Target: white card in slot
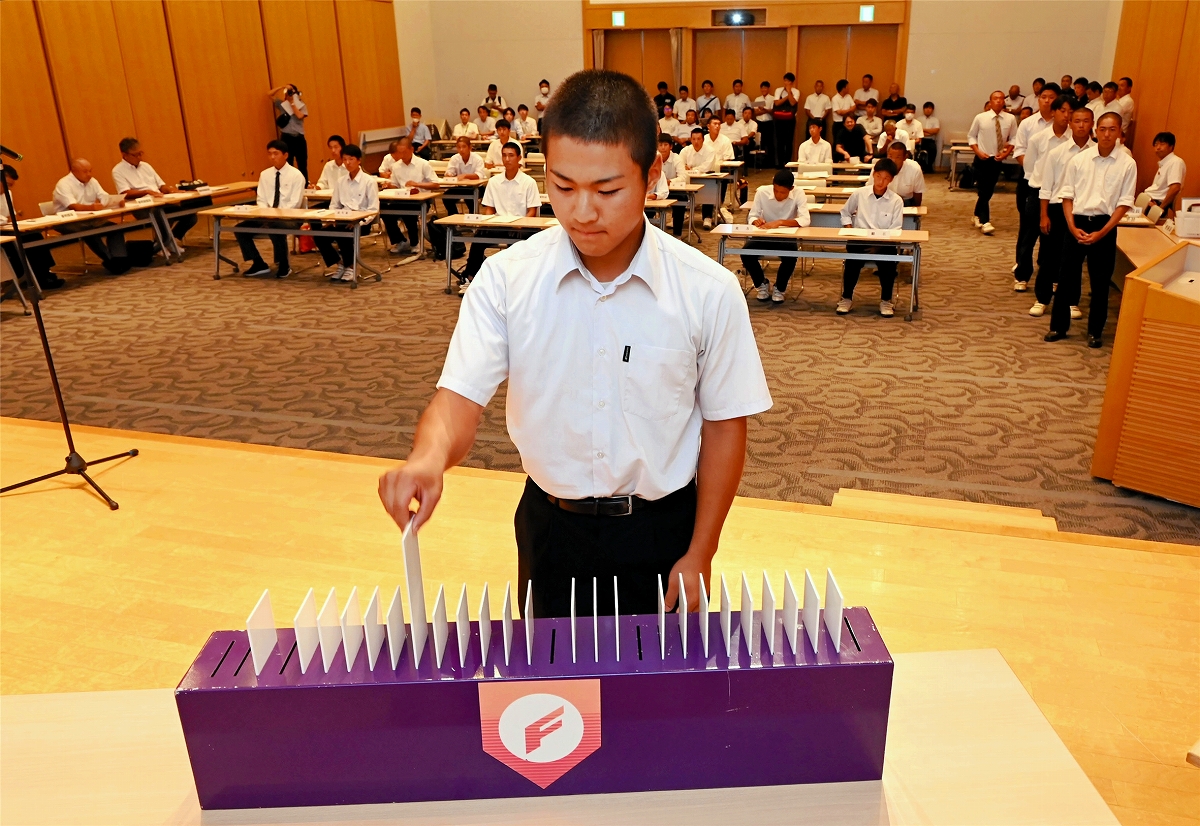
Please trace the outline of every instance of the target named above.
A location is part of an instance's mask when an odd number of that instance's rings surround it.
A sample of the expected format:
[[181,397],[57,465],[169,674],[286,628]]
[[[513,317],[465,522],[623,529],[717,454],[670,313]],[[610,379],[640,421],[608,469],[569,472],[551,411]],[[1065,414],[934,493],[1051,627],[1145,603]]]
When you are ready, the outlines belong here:
[[741,637],[745,644],[749,654],[753,655],[755,641],[752,635],[753,625],[753,602],[746,575],[742,571],[741,578],[741,596],[739,617]]
[[380,599],[380,589],[376,585],[368,602],[363,618],[364,639],[367,651],[368,663],[369,670],[373,671],[385,638],[385,627],[382,621]]
[[361,611],[356,587],[353,587],[340,618],[343,646],[347,671],[351,670],[363,641],[364,633],[362,622]]
[[532,666],[532,655],[535,627],[533,613],[532,580],[527,581],[527,591],[522,616],[525,633],[527,653],[527,663]]
[[491,625],[490,602],[488,585],[485,581],[479,611],[479,628],[481,651],[481,664],[486,666],[490,647]]
[[776,604],[774,595],[766,572],[764,570],[762,585],[761,610],[761,627],[766,639],[769,653],[774,656],[774,639]]
[[766,234],[773,235],[777,235],[790,236],[795,235],[795,228],[789,227],[779,227],[766,230]]
[[205,195],[210,194],[218,189],[210,186],[200,186],[195,189],[194,192],[200,195]]
[[318,615],[318,631],[324,672],[328,673],[342,639],[340,623],[336,603],[336,589],[332,587]]
[[699,585],[699,613],[701,642],[705,659],[709,658],[709,602],[706,585],[702,576],[698,579]]
[[505,666],[509,665],[510,661],[513,633],[513,622],[511,596],[511,582],[508,582],[506,588],[502,611],[502,629]]
[[680,635],[682,643],[683,655],[686,659],[688,652],[687,623],[687,617],[689,606],[686,593],[684,579],[681,571],[678,575],[678,586],[679,594],[677,602],[677,614],[678,618]]
[[599,636],[598,631],[598,580],[595,576],[593,579],[593,632],[594,654],[595,662],[598,662],[598,640]]
[[620,662],[620,639],[619,630],[620,626],[619,617],[618,579],[614,575],[613,582],[614,610],[613,614],[614,624],[615,658],[617,662]]
[[259,600],[246,620],[246,628],[252,655],[255,675],[259,675],[264,667],[271,652],[275,649],[278,639],[268,590],[264,590]]
[[789,574],[785,571],[783,612],[782,617],[784,630],[793,655],[797,654],[797,631],[799,604],[798,598]]
[[727,657],[732,657],[731,650],[731,602],[724,573],[721,574],[721,592],[720,621],[725,650]]
[[426,644],[428,632],[425,600],[419,548],[415,526],[415,519],[410,519],[402,534],[402,549],[406,578],[407,598],[410,611],[410,624],[414,662],[414,667],[419,667]]
[[871,231],[867,229],[857,228],[844,228],[839,229],[838,236],[857,237],[869,237]]
[[401,595],[401,587],[397,585],[386,615],[387,637],[391,666],[393,670],[397,668],[407,634],[405,628],[403,612],[403,605]]
[[665,601],[661,573],[657,578],[658,592],[657,596],[658,600],[658,632],[660,647],[660,658],[665,660],[666,633],[665,620]]
[[803,624],[814,652],[818,652],[820,616],[819,596],[809,572],[806,568],[803,604]]
[[442,662],[448,635],[448,627],[444,589],[444,585],[440,585],[436,599],[432,617],[432,625],[436,666],[440,669]]
[[314,590],[310,587],[294,618],[294,628],[296,636],[298,658],[302,675],[306,673],[314,655],[319,647],[319,638],[315,594]]
[[456,627],[460,664],[460,668],[465,668],[465,661],[471,634],[468,605],[467,604],[467,585],[463,583],[456,615]]
[[314,210],[310,210],[310,215],[315,218],[325,217],[333,214],[333,211],[329,209],[318,209]]
[[572,576],[571,583],[570,607],[571,643],[573,664],[577,662],[577,645],[576,622],[576,580]]
[[840,651],[840,640],[843,627],[844,603],[843,596],[831,570],[827,568],[824,619],[826,627],[830,635],[833,649],[835,653]]
[[901,233],[901,229],[872,229],[867,231],[870,237],[883,237],[890,238],[899,237]]
[[155,199],[153,195],[145,195],[137,198],[132,201],[132,204],[137,205],[151,206],[155,204]]

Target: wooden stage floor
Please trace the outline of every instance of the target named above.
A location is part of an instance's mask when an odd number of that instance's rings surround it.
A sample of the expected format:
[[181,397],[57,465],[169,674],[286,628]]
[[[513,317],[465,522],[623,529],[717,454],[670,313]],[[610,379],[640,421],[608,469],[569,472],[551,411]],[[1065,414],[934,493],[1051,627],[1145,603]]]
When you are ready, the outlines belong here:
[[[739,498],[731,512],[714,570],[735,581],[744,569],[755,583],[765,567],[778,594],[784,574],[833,567],[849,605],[867,605],[893,653],[997,648],[1122,823],[1200,824],[1200,772],[1183,761],[1200,730],[1200,548],[1060,533],[1051,522],[1029,511],[898,496],[875,499],[846,491],[829,507]],[[307,590],[393,588],[402,581],[399,534],[376,500],[376,480],[390,460],[79,427],[75,439],[84,456],[98,457],[136,446],[141,456],[97,467],[95,477],[122,506],[116,513],[71,480],[45,483],[0,497],[1,694],[173,688],[211,630],[240,627],[263,589],[270,588],[278,622],[287,622]],[[464,579],[475,596],[485,580],[499,587],[517,575],[511,517],[524,479],[516,474],[457,468],[448,475],[443,503],[421,536],[429,604],[441,582],[455,593]],[[58,425],[3,418],[0,422],[0,467],[6,484],[56,469],[65,451]]]

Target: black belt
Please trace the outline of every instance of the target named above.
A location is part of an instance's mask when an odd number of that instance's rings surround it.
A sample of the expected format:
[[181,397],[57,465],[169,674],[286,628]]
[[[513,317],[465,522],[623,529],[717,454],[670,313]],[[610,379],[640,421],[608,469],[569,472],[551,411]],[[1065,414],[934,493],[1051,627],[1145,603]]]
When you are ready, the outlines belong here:
[[562,499],[546,493],[548,501],[559,508],[572,513],[602,516],[626,516],[651,504],[651,501],[632,495],[572,500]]

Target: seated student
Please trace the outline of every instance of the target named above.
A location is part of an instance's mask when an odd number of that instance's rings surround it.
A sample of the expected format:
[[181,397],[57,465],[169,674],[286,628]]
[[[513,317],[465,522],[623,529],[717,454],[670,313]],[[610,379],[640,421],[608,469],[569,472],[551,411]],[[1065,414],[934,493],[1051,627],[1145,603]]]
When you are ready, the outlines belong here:
[[712,144],[705,142],[705,130],[698,126],[693,128],[689,136],[689,144],[679,154],[679,160],[684,175],[691,174],[705,174],[712,170],[714,159],[714,150]]
[[729,140],[734,149],[734,159],[742,159],[744,150],[749,141],[748,136],[740,121],[736,118],[734,110],[728,108],[724,113],[722,122],[719,127],[719,133]]
[[[134,199],[147,195],[158,196],[179,191],[177,187],[166,184],[150,164],[143,160],[144,152],[136,138],[126,137],[120,141],[119,146],[122,159],[111,171],[116,190],[128,199]],[[167,205],[151,212],[164,240],[172,244],[174,254],[180,258],[184,254],[180,244],[188,231],[198,222],[196,213],[173,218],[169,217],[171,213],[180,209],[180,205]],[[202,206],[206,200],[211,205],[211,199],[197,199],[188,202],[189,207]]]
[[904,207],[916,207],[921,206],[925,189],[924,173],[919,164],[910,158],[906,144],[902,141],[895,141],[888,147],[887,156],[893,163],[898,170],[889,187],[894,192],[902,198]]
[[[503,174],[493,175],[486,186],[482,204],[482,214],[514,215],[524,217],[536,217],[541,207],[540,195],[536,182],[519,169],[521,155],[519,145],[510,141],[502,149]],[[479,244],[471,244],[459,294],[464,293],[484,262],[486,247]],[[494,238],[519,238],[515,233],[501,231],[481,231],[477,235]]]
[[413,106],[410,111],[411,125],[401,130],[401,137],[407,136],[411,138],[414,153],[425,160],[429,160],[433,157],[431,148],[432,134],[430,128],[422,122],[422,114],[420,109]]
[[[303,173],[288,163],[288,145],[280,140],[272,140],[267,145],[267,154],[271,165],[261,173],[257,190],[256,207],[263,208],[298,209],[303,206],[305,185]],[[255,235],[251,233],[237,233],[236,237],[244,260],[248,265],[243,275],[248,278],[270,274],[270,269],[263,260],[254,242]],[[288,263],[288,235],[270,234],[270,238],[277,267],[276,278],[286,278],[292,273]],[[252,220],[238,223],[239,228],[281,227],[286,225],[277,221]]]
[[[53,195],[55,213],[71,210],[78,212],[95,211],[106,208],[105,201],[111,197],[94,178],[90,162],[85,159],[76,159],[71,164],[71,172],[57,182]],[[95,235],[84,238],[84,243],[98,255],[109,274],[121,274],[128,271],[132,265],[127,256],[127,249],[123,232],[114,232],[103,235]],[[108,221],[99,220],[95,222],[88,222],[88,226],[100,226]]]
[[480,105],[477,110],[477,116],[473,123],[477,128],[479,139],[486,139],[494,137],[497,119],[490,115],[488,107]]
[[695,99],[689,97],[690,91],[686,85],[681,85],[679,89],[679,95],[672,106],[673,110],[682,123],[686,123],[687,111],[697,112],[697,103]]
[[680,125],[676,134],[676,151],[678,152],[691,143],[691,134],[693,130],[699,127],[696,109],[689,109],[685,114],[685,119]]
[[[53,290],[61,287],[66,283],[50,270],[56,264],[48,247],[25,248],[25,250],[26,259],[42,290]],[[22,273],[20,255],[15,243],[3,244],[4,251],[8,255],[14,273]],[[11,229],[13,222],[8,210],[7,202],[0,189],[0,228]],[[4,167],[3,180],[4,187],[11,191],[19,178],[19,174],[15,168],[6,164]],[[44,235],[39,232],[28,232],[22,231],[19,236],[24,243],[43,240]],[[18,211],[18,223],[22,216]]]
[[399,158],[398,150],[399,140],[392,140],[389,145],[389,151],[382,159],[377,174],[378,178],[384,179],[383,188],[389,188],[392,186],[390,180],[392,166]]
[[672,106],[669,104],[663,108],[664,115],[658,119],[658,125],[660,134],[664,134],[674,139],[679,136],[684,128],[684,126],[675,115]]
[[940,120],[934,115],[935,107],[933,101],[926,101],[923,105],[923,115],[921,122],[923,136],[919,144],[921,150],[920,159],[924,171],[932,172],[938,158],[937,147],[937,136],[940,131]]
[[717,114],[722,108],[719,98],[713,93],[714,85],[711,80],[704,80],[702,83],[702,93],[697,99],[697,112],[698,118],[702,124],[708,119]]
[[472,139],[476,139],[480,136],[478,124],[470,120],[470,113],[468,109],[464,108],[460,110],[460,122],[454,125],[452,132],[452,137],[456,139],[461,136],[465,136]]
[[[489,145],[485,158],[485,168],[489,169],[503,166],[502,150],[510,141],[520,149],[520,145],[512,139],[510,123],[502,119],[496,122],[496,137]],[[519,150],[519,155],[523,154]]]
[[481,107],[487,108],[491,116],[496,119],[500,119],[503,110],[508,107],[503,97],[498,94],[498,90],[496,84],[489,84],[487,94],[481,103]]
[[[885,158],[876,162],[873,170],[871,187],[862,186],[852,193],[840,212],[843,227],[851,227],[886,230],[901,229],[903,222],[903,203],[899,195],[888,189],[898,170],[892,160]],[[892,301],[894,284],[897,273],[896,261],[875,261],[881,289],[880,314],[886,318],[895,315]],[[864,261],[848,259],[844,262],[842,294],[836,308],[837,314],[848,314],[853,306],[853,295]],[[847,244],[847,251],[892,254],[895,248],[890,245],[864,244]]]
[[[472,151],[472,141],[464,135],[456,140],[456,153],[448,160],[446,168],[443,174],[445,178],[468,180],[483,180],[487,175],[483,158]],[[458,205],[473,198],[473,189],[468,187],[454,187],[446,190],[442,201],[448,212],[452,214],[458,211]]]
[[[397,150],[399,157],[391,168],[391,184],[397,189],[416,194],[423,190],[440,190],[439,180],[428,161],[414,155],[410,138],[404,137],[399,140]],[[408,252],[419,243],[419,215],[409,211],[396,214],[383,209],[382,218],[391,245],[389,252],[400,254]],[[403,221],[408,234],[408,242],[404,241],[399,232],[399,221]],[[436,238],[440,233],[431,233],[431,237]]]
[[1176,208],[1175,200],[1181,189],[1186,176],[1186,163],[1174,153],[1176,139],[1173,133],[1164,131],[1157,134],[1153,141],[1153,149],[1158,160],[1156,174],[1150,186],[1145,189],[1144,193],[1150,196],[1151,203],[1162,207],[1165,216],[1170,217],[1171,212]]
[[526,104],[519,104],[517,111],[517,122],[520,127],[520,133],[523,138],[536,137],[538,134],[538,124],[536,120],[528,115],[530,110]]
[[1093,120],[1102,114],[1105,103],[1102,96],[1103,88],[1101,84],[1097,81],[1091,81],[1088,85],[1086,95],[1086,105],[1093,113]]
[[657,82],[657,93],[654,97],[654,101],[659,118],[663,117],[667,108],[673,107],[676,100],[675,96],[670,93],[668,84],[664,81]]
[[844,118],[842,131],[835,146],[835,151],[845,162],[854,163],[866,158],[870,154],[867,145],[867,134],[861,125],[857,125],[855,115],[848,115]]
[[823,123],[819,121],[810,119],[807,125],[809,139],[801,143],[797,151],[797,163],[804,164],[832,164],[832,148],[828,141],[821,138]]
[[1089,84],[1089,80],[1085,77],[1078,77],[1073,82],[1072,90],[1075,97],[1079,100],[1086,100],[1086,94]]
[[[709,121],[708,132],[705,138],[705,145],[710,145],[713,150],[713,159],[709,172],[722,172],[721,162],[735,160],[735,153],[733,145],[729,138],[721,132],[722,123],[715,117]],[[710,228],[715,205],[707,204],[702,206],[702,211],[706,230]],[[724,205],[729,181],[721,180],[719,186],[719,204]]]
[[875,140],[872,149],[872,153],[873,157],[878,158],[886,157],[887,150],[890,145],[897,140],[897,128],[894,121],[886,121],[884,125],[884,130]]
[[[669,183],[684,176],[684,167],[681,156],[674,154],[675,143],[672,137],[664,133],[660,133],[657,139],[657,146],[658,156],[662,164],[662,170],[659,183],[656,187],[655,192],[656,200],[660,192],[665,192],[664,198],[670,198]],[[677,238],[682,236],[686,214],[686,204],[677,204],[672,206],[672,231]]]
[[910,154],[915,154],[919,143],[924,137],[922,124],[916,117],[916,105],[911,103],[906,106],[903,118],[896,122],[896,139],[904,141]]
[[323,190],[332,190],[346,173],[341,154],[346,142],[342,136],[336,134],[329,137],[327,144],[332,157],[325,163],[319,178],[312,188]]
[[742,110],[742,116],[739,124],[747,140],[745,147],[746,151],[756,148],[760,148],[759,122],[754,119],[754,109],[751,107],[747,107]]
[[[793,197],[794,175],[789,169],[776,171],[771,185],[757,187],[748,218],[748,224],[762,229],[808,226],[811,221],[805,199]],[[770,300],[777,304],[783,302],[789,281],[798,260],[794,257],[781,257],[773,291],[764,275],[759,256],[744,256],[742,260],[757,289],[757,300],[764,301]],[[745,248],[797,250],[796,241],[779,239],[751,238],[745,244]],[[817,125],[816,138],[820,136],[820,121],[810,120],[810,125]]]
[[884,129],[884,119],[878,116],[878,103],[873,99],[866,102],[866,113],[862,117],[857,119],[858,125],[862,126],[867,135],[871,140],[872,147],[874,147],[880,134],[882,134]]
[[503,111],[503,119],[509,123],[510,127],[510,138],[515,141],[520,141],[523,137],[520,124],[517,121],[516,111],[510,107],[506,107]]
[[[361,169],[362,150],[354,143],[343,147],[342,154],[346,175],[340,179],[334,188],[329,205],[330,210],[366,211],[378,214],[380,208],[379,189],[376,179]],[[337,238],[336,244],[340,254],[334,249],[335,239],[325,236],[314,236],[315,243],[327,266],[338,265],[329,280],[352,282],[356,279],[355,245],[353,238]],[[363,223],[368,224],[374,221],[374,215]]]

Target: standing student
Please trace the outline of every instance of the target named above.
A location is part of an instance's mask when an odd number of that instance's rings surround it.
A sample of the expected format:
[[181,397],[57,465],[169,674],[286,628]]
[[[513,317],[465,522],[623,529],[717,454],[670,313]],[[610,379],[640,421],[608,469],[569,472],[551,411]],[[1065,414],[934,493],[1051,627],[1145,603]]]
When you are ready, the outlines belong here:
[[[852,193],[841,211],[842,226],[881,230],[900,230],[903,225],[903,202],[899,195],[888,189],[898,171],[895,165],[888,157],[876,162],[873,170],[871,187],[860,187]],[[889,317],[894,316],[893,292],[897,269],[896,261],[874,261],[881,286],[880,316]],[[864,261],[848,259],[844,262],[842,294],[836,308],[837,314],[847,315],[853,308],[853,295]],[[894,254],[895,247],[891,245],[856,244],[847,244],[847,252],[872,252],[882,254]]]
[[478,124],[470,120],[470,113],[468,109],[464,108],[460,110],[460,122],[454,125],[452,132],[452,137],[456,139],[463,136],[473,139],[479,138],[479,129]]
[[[1086,99],[1086,93],[1089,86],[1089,80],[1085,77],[1077,77],[1073,82],[1071,91],[1077,99],[1082,101]],[[1063,90],[1064,93],[1068,90]]]
[[1013,156],[1022,168],[1022,173],[1017,185],[1016,200],[1019,222],[1015,251],[1014,278],[1014,290],[1018,292],[1026,291],[1028,282],[1033,274],[1033,248],[1039,237],[1039,222],[1040,210],[1036,192],[1031,192],[1030,180],[1033,176],[1036,159],[1027,163],[1027,152],[1034,137],[1052,126],[1054,119],[1052,107],[1059,95],[1059,89],[1055,83],[1045,85],[1035,101],[1038,107],[1038,113],[1021,121],[1018,126],[1013,144]]
[[743,92],[743,83],[741,79],[735,79],[732,84],[732,93],[726,96],[724,103],[725,110],[731,110],[735,113],[735,117],[740,117],[741,109],[751,106],[752,102],[750,97]]
[[1032,91],[1032,95],[1035,99],[1039,95],[1046,81],[1041,77],[1036,77],[1031,84]]
[[294,84],[283,84],[268,93],[276,110],[279,114],[276,121],[282,139],[288,146],[291,163],[303,174],[306,184],[308,179],[308,153],[304,121],[308,118],[309,114],[301,93]]
[[903,141],[895,141],[887,148],[887,158],[891,160],[897,171],[888,188],[901,197],[904,207],[921,207],[925,188],[924,174],[919,165],[909,157],[907,146]]
[[[732,141],[722,133],[722,123],[715,117],[708,122],[708,133],[705,137],[705,144],[712,147],[713,153],[712,164],[709,171],[717,173],[723,172],[721,162],[735,160],[735,152]],[[711,220],[716,209],[724,205],[728,188],[728,181],[723,179],[719,182],[719,205],[703,205],[702,212],[705,229],[711,228]]]
[[494,84],[489,84],[486,95],[480,105],[488,109],[490,116],[498,120],[502,117],[503,110],[508,107],[502,95],[498,95],[498,87]]
[[[362,151],[356,144],[349,144],[343,148],[342,155],[347,174],[339,180],[334,188],[329,205],[330,210],[368,211],[374,214],[364,224],[372,223],[380,208],[379,189],[375,178],[361,169]],[[355,255],[354,238],[336,238],[337,252],[334,248],[335,240],[327,236],[316,236],[314,240],[327,266],[338,265],[329,280],[352,282],[357,278]]]
[[[502,147],[502,161],[505,173],[491,176],[486,187],[482,203],[482,214],[514,215],[521,217],[536,217],[541,207],[540,194],[535,181],[519,169],[521,155],[519,145],[510,141]],[[486,246],[472,243],[463,275],[464,280],[459,293],[464,293],[484,263]],[[515,238],[515,234],[503,231],[479,231],[484,237],[499,238]],[[644,205],[645,193],[643,188],[639,206]]]
[[422,122],[422,111],[417,107],[412,107],[410,111],[411,124],[402,130],[401,137],[406,136],[410,137],[415,154],[426,160],[430,160],[432,156],[431,146],[432,134],[428,126]]
[[1095,126],[1096,146],[1080,152],[1067,164],[1062,185],[1058,193],[1062,200],[1068,235],[1064,267],[1060,274],[1059,287],[1052,302],[1050,331],[1044,338],[1049,342],[1066,339],[1070,324],[1069,308],[1059,295],[1073,296],[1079,293],[1083,262],[1087,263],[1091,292],[1088,320],[1088,347],[1101,348],[1103,331],[1107,321],[1109,288],[1116,258],[1116,229],[1120,219],[1133,207],[1137,173],[1136,164],[1130,154],[1116,149],[1121,136],[1121,118],[1118,113],[1106,112]]
[[1064,74],[1061,79],[1059,84],[1061,89],[1068,89],[1072,87],[1073,81],[1072,76],[1068,74]]
[[[119,150],[123,159],[111,170],[116,191],[130,200],[147,195],[160,197],[165,193],[179,192],[177,187],[166,184],[150,164],[144,160],[144,151],[136,138],[126,137],[119,142]],[[168,204],[151,211],[152,218],[158,225],[163,240],[172,244],[175,255],[179,257],[183,255],[181,244],[186,234],[197,222],[196,213],[170,218],[171,213],[180,209],[180,205]],[[205,202],[211,204],[211,198],[197,198],[188,204],[189,207],[203,206]]]
[[[50,270],[56,263],[48,247],[27,248],[25,250],[26,260],[42,290],[54,290],[62,287],[67,283]],[[20,256],[15,244],[6,244],[2,246],[9,259],[14,273],[18,274],[23,272]],[[8,209],[7,201],[3,196],[3,190],[0,190],[0,227],[11,230],[14,223]],[[19,173],[12,165],[5,164],[3,174],[3,188],[11,191],[19,179]],[[20,231],[20,237],[23,243],[43,240],[42,232],[32,232]],[[17,217],[19,221],[23,215],[18,211]]]
[[1006,111],[1015,116],[1019,116],[1021,110],[1025,104],[1025,96],[1021,94],[1019,85],[1015,84],[1010,87],[1004,102],[1004,107]]
[[[1029,311],[1030,316],[1041,317],[1055,294],[1055,286],[1060,283],[1065,262],[1064,255],[1069,239],[1069,235],[1059,194],[1067,165],[1079,152],[1095,145],[1091,139],[1094,122],[1092,110],[1086,106],[1073,109],[1070,118],[1070,140],[1048,151],[1039,159],[1034,171],[1039,184],[1041,242],[1043,253],[1038,260],[1038,271],[1034,286],[1036,301]],[[1068,305],[1070,319],[1082,318],[1078,308],[1081,278],[1067,278],[1059,298]],[[1074,293],[1068,297],[1067,288],[1074,288]]]
[[[257,190],[256,206],[260,208],[297,209],[303,207],[305,184],[304,175],[295,167],[288,164],[288,145],[281,140],[272,140],[267,145],[267,154],[271,165],[260,174]],[[251,233],[237,233],[236,237],[244,260],[248,265],[243,275],[248,278],[271,274],[270,269],[263,260],[254,242],[255,235]],[[288,235],[272,234],[269,236],[273,249],[277,278],[287,278],[291,273],[288,260]],[[281,228],[288,225],[277,221],[246,220],[239,223],[237,228],[246,229],[268,227]]]
[[764,160],[769,165],[773,165],[775,157],[774,122],[773,114],[774,98],[769,81],[764,80],[760,83],[759,94],[752,103],[759,139],[759,146],[764,152]]
[[717,114],[721,107],[721,102],[714,93],[714,83],[710,80],[704,80],[702,83],[702,93],[696,100],[698,118],[702,124],[709,118]]
[[1098,106],[1094,109],[1095,115],[1095,124],[1098,125],[1100,116],[1108,112],[1113,112],[1122,116],[1122,122],[1124,122],[1124,117],[1121,105],[1117,102],[1118,86],[1115,82],[1110,82],[1103,85]]
[[662,118],[667,107],[673,107],[675,103],[676,99],[674,95],[670,93],[668,84],[664,81],[657,82],[657,93],[654,98],[654,101],[659,117]]
[[[793,197],[794,175],[790,170],[779,170],[775,174],[771,185],[757,187],[748,218],[748,224],[761,229],[808,226],[811,221],[805,200]],[[743,256],[742,261],[757,290],[757,301],[771,300],[775,305],[784,302],[786,290],[797,261],[796,257],[781,257],[773,291],[763,272],[760,258],[756,256]],[[793,240],[753,238],[747,240],[744,248],[769,249],[797,251],[797,243]],[[815,137],[821,137],[818,129]]]
[[1161,207],[1165,215],[1169,216],[1171,211],[1176,208],[1175,199],[1181,189],[1186,177],[1186,163],[1174,153],[1176,140],[1173,133],[1164,131],[1157,134],[1153,141],[1153,150],[1158,159],[1156,173],[1151,185],[1143,191],[1150,197],[1150,203]]
[[688,111],[697,112],[697,101],[689,96],[689,88],[685,85],[681,85],[679,89],[679,95],[673,105],[673,110],[682,123],[686,121]]
[[342,150],[346,142],[342,136],[335,134],[328,137],[327,146],[331,154],[331,159],[325,163],[320,176],[313,186],[314,189],[330,190],[334,189],[338,181],[346,175],[342,157]]
[[[52,197],[55,212],[74,211],[78,212],[97,211],[105,208],[109,196],[94,177],[91,162],[81,158],[72,161],[69,173],[57,182]],[[85,236],[84,243],[97,254],[106,270],[111,274],[117,275],[129,271],[131,264],[127,255],[127,249],[123,232],[114,232],[101,235]],[[98,220],[79,227],[100,226],[109,222]]]
[[932,172],[938,158],[937,141],[937,136],[940,131],[940,121],[935,115],[935,104],[931,101],[926,101],[923,105],[923,115],[921,121],[923,137],[920,142],[922,166],[925,172]]
[[[1048,273],[1047,262],[1053,258],[1056,268],[1058,259],[1057,252],[1051,253],[1047,249],[1053,244],[1061,245],[1061,239],[1051,239],[1046,204],[1042,197],[1043,186],[1051,186],[1050,182],[1042,183],[1047,167],[1045,156],[1071,140],[1071,120],[1074,110],[1083,106],[1080,101],[1068,95],[1060,95],[1052,104],[1052,127],[1038,133],[1030,140],[1023,164],[1024,168],[1029,171],[1028,184],[1030,188],[1024,208],[1030,213],[1038,232],[1037,278],[1034,287],[1037,300],[1029,312],[1036,317],[1042,315],[1049,300],[1053,284],[1057,278],[1057,270]],[[1014,290],[1020,292],[1026,289],[1019,276],[1025,272],[1025,264],[1022,259],[1025,249],[1018,247],[1018,268],[1015,274]],[[1030,246],[1027,266],[1031,272],[1034,264]],[[1061,224],[1061,207],[1057,207],[1058,217]],[[1028,220],[1023,213],[1022,222]]]
[[795,75],[788,71],[783,78],[783,85],[777,88],[774,93],[773,113],[775,124],[776,166],[782,168],[792,159],[799,99],[798,91],[794,87]]
[[[468,454],[485,405],[506,378],[509,432],[530,477],[515,517],[521,594],[531,583],[535,617],[564,616],[593,607],[581,588],[572,607],[570,582],[604,581],[598,611],[609,614],[614,576],[622,613],[652,613],[658,605],[658,582],[677,583],[680,575],[690,596],[708,579],[724,520],[739,484],[746,442],[746,417],[770,409],[771,402],[743,296],[733,274],[652,227],[643,215],[644,194],[657,173],[652,101],[638,83],[616,73],[590,69],[565,81],[545,117],[548,191],[561,226],[550,228],[488,259],[463,303],[437,392],[419,424],[407,462],[380,480],[380,497],[398,525],[408,525],[412,499],[419,501],[416,525],[424,524],[440,498],[444,471]],[[666,608],[672,608],[680,596],[675,583],[666,594]]]
[[853,96],[856,102],[856,115],[860,116],[866,113],[866,102],[872,99],[878,102],[883,97],[878,90],[873,87],[873,76],[870,74],[864,74],[862,78],[862,83],[861,88],[855,90]]
[[880,105],[880,114],[884,120],[898,121],[903,118],[906,109],[908,104],[907,99],[900,94],[900,87],[898,83],[891,83],[889,89],[889,93],[888,97],[884,99]]
[[[443,177],[464,180],[483,180],[487,174],[483,158],[472,152],[472,142],[463,135],[456,140],[456,153],[448,161]],[[458,210],[458,205],[472,198],[474,192],[472,187],[454,187],[446,190],[443,203],[449,213],[454,215]]]
[[990,200],[994,192],[1003,161],[1012,153],[1016,119],[1004,109],[1004,93],[997,90],[990,95],[987,109],[975,117],[968,132],[968,142],[976,156],[973,164],[977,188],[977,197],[972,226],[980,228],[983,234],[990,235],[996,230],[990,221]]
[[527,105],[519,104],[517,111],[518,122],[521,127],[521,135],[525,138],[538,136],[538,122],[530,116],[530,111]]
[[1087,87],[1086,96],[1086,104],[1093,112],[1093,118],[1098,117],[1104,104],[1102,98],[1103,87],[1098,81],[1090,81]]
[[539,93],[535,100],[535,108],[537,115],[538,131],[540,134],[541,128],[541,122],[546,108],[550,100],[550,82],[546,79],[541,79],[539,86]]
[[497,119],[491,116],[489,107],[482,105],[477,108],[477,117],[473,122],[477,128],[479,139],[486,139],[494,137]]
[[853,163],[865,160],[869,157],[870,151],[867,146],[868,141],[866,133],[862,126],[856,124],[855,116],[851,114],[846,116],[843,121],[843,128],[835,148],[837,152],[845,162]]
[[821,124],[821,136],[826,138],[826,117],[832,106],[832,100],[824,93],[824,80],[815,80],[814,85],[814,91],[804,100],[804,108],[808,121],[815,120]]
[[801,164],[833,164],[832,147],[827,140],[822,139],[822,122],[810,118],[807,125],[809,139],[804,141],[797,149],[797,162]]
[[521,156],[520,145],[512,139],[510,123],[502,119],[496,122],[496,137],[489,145],[485,158],[485,167],[489,169],[503,166],[502,149],[511,142],[518,147],[518,155]]
[[[429,161],[414,155],[411,139],[406,136],[399,139],[397,149],[398,158],[391,169],[391,183],[394,188],[416,195],[422,190],[440,190],[439,180]],[[411,212],[394,213],[384,210],[381,215],[391,246],[389,252],[396,254],[405,254],[420,243],[421,228],[418,215]],[[437,237],[441,233],[431,233],[435,250],[439,252],[444,248],[444,239],[440,244]],[[408,237],[407,243],[400,233],[399,224],[402,220]]]
[[836,92],[831,101],[831,106],[833,126],[830,138],[831,144],[837,144],[845,117],[857,113],[857,104],[849,88],[849,81],[841,78],[836,84]]
[[1133,82],[1130,77],[1122,77],[1117,82],[1117,102],[1122,119],[1122,143],[1127,146],[1132,146],[1136,124],[1136,106],[1131,93]]
[[[670,196],[669,186],[670,182],[683,176],[684,167],[679,155],[673,153],[676,146],[674,139],[664,133],[660,133],[657,139],[657,146],[658,158],[662,168],[659,184],[656,189],[660,190],[665,186],[667,193],[666,198]],[[672,231],[676,238],[682,237],[686,217],[686,205],[677,203],[671,207],[672,213]]]

